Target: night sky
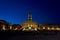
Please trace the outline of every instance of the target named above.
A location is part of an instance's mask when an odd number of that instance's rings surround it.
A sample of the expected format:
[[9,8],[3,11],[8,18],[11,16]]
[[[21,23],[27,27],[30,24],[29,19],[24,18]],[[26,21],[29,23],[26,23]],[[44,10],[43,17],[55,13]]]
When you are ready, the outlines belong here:
[[33,21],[35,21],[39,23],[40,24],[60,24],[60,1],[56,0],[0,0],[0,20],[5,20],[10,23],[15,24],[20,24],[24,21],[25,21],[29,20],[26,18],[28,18],[28,14],[29,10],[31,10]]

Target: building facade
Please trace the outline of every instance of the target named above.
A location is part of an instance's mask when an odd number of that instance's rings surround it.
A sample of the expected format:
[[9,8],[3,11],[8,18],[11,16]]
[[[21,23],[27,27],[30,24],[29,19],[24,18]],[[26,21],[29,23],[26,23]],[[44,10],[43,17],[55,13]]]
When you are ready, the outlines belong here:
[[28,21],[27,22],[23,22],[22,25],[22,30],[25,31],[35,31],[33,30],[37,31],[38,29],[38,23],[37,22],[33,22],[32,20],[32,16],[30,12],[29,11],[28,17]]

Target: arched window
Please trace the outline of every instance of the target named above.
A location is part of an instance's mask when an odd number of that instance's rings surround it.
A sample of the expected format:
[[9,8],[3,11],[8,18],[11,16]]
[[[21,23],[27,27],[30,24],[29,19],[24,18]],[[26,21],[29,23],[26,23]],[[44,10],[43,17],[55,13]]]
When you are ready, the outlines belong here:
[[32,27],[30,28],[34,29],[36,28]]

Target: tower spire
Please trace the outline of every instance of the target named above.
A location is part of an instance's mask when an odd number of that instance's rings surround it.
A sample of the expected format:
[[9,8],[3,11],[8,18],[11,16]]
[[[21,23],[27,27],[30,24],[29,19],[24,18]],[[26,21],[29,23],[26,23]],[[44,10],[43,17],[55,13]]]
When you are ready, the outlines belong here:
[[29,11],[28,16],[28,21],[32,21],[32,16],[31,11]]

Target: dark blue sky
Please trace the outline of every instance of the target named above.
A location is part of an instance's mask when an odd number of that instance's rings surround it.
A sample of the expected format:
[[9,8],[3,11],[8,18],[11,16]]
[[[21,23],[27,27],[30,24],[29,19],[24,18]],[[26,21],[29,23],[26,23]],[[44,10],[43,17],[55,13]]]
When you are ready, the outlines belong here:
[[27,16],[28,18],[27,14],[28,16],[28,11],[31,10],[32,12],[33,17],[32,15],[33,18],[33,21],[37,21],[38,23],[45,24],[43,23],[52,24],[60,24],[60,1],[56,0],[0,0],[0,19],[5,20],[10,23],[15,24],[21,24],[23,21],[27,21]]

